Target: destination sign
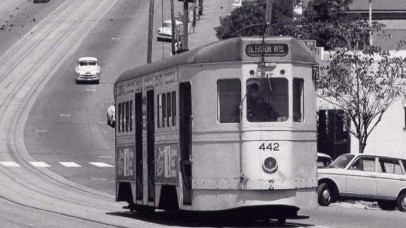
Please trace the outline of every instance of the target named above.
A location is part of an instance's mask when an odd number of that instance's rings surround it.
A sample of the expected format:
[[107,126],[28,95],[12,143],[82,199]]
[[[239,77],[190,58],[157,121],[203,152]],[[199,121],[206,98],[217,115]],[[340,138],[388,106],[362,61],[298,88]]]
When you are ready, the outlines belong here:
[[262,56],[260,55],[269,56],[280,56],[287,55],[288,51],[288,45],[286,44],[248,44],[246,47],[246,52],[247,56],[253,57]]

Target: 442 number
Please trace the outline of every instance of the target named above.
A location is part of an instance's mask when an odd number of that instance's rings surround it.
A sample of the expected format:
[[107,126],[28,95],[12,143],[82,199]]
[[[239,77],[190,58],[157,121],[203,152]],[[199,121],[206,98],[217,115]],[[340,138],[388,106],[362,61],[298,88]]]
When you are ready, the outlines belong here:
[[280,151],[280,146],[278,142],[270,142],[268,143],[264,143],[260,144],[259,149],[259,150],[266,151]]

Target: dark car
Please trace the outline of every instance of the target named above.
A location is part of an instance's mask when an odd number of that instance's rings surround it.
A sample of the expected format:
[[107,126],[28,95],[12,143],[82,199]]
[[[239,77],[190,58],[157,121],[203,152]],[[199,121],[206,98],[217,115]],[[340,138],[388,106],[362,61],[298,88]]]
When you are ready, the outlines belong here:
[[328,155],[323,153],[317,153],[317,168],[325,168],[329,166],[332,162],[332,158]]

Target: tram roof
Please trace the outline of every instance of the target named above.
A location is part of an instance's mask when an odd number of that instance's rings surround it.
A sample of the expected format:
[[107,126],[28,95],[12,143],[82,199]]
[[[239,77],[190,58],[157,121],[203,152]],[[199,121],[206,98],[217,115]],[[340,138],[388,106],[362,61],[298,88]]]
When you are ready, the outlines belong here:
[[[168,58],[144,65],[128,70],[121,74],[115,82],[118,83],[150,74],[179,66],[193,64],[213,63],[226,62],[245,61],[258,62],[260,57],[248,57],[243,49],[244,45],[252,43],[261,44],[262,38],[258,37],[238,37],[215,42]],[[289,48],[287,55],[280,57],[269,57],[276,62],[285,61],[315,63],[314,55],[312,53],[306,45],[296,39],[289,37],[270,37],[265,39],[265,43],[270,43],[287,44]]]

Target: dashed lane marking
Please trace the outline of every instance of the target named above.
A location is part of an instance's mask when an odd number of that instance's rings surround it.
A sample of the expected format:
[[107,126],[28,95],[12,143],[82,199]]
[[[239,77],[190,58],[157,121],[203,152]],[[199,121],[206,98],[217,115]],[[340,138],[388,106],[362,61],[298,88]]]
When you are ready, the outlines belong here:
[[20,165],[15,162],[11,161],[1,161],[0,164],[6,167],[20,167]]
[[111,165],[103,162],[90,162],[88,163],[98,167],[115,167]]
[[59,162],[60,164],[66,167],[82,167],[82,166],[74,162]]
[[51,166],[44,162],[29,162],[32,166],[36,167],[45,168],[45,167],[49,167]]

